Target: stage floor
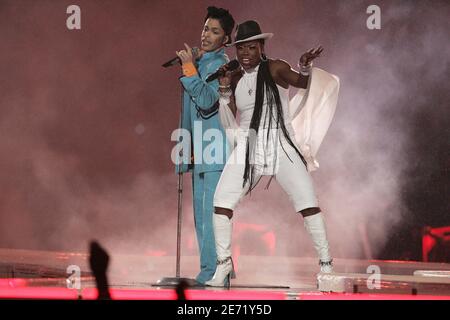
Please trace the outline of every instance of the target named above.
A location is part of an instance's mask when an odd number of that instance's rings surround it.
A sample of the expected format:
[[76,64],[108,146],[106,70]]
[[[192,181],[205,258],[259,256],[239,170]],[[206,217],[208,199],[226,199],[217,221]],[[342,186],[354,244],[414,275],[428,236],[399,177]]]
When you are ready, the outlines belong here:
[[[379,300],[441,299],[450,300],[450,264],[396,261],[335,259],[335,274],[316,276],[318,270],[317,261],[313,258],[262,256],[240,256],[235,259],[237,276],[230,289],[203,287],[192,287],[185,290],[185,299],[200,300]],[[24,250],[0,249],[0,299],[95,299],[97,295],[94,279],[89,268],[87,253],[56,252]],[[171,300],[179,298],[174,286],[158,286],[158,280],[167,277],[175,277],[175,256],[126,255],[120,254],[111,257],[108,275],[112,299],[129,300]],[[198,267],[198,256],[181,256],[181,277],[194,277]],[[333,292],[321,292],[316,288],[319,283]]]

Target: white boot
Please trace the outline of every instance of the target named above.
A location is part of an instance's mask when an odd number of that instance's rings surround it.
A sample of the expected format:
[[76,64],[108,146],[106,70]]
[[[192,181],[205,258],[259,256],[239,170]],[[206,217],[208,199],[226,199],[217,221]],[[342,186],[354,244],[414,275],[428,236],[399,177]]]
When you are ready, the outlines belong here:
[[321,269],[321,273],[329,273],[333,272],[332,259],[329,252],[329,247],[327,239],[325,225],[322,213],[321,212],[304,218],[304,225],[311,237],[315,248],[318,254],[319,258],[319,264]]
[[[210,281],[204,283],[209,286],[224,287],[225,284],[230,285],[230,277],[235,279],[234,269],[231,254],[232,226],[232,221],[226,215],[218,214],[213,214],[213,223],[217,256],[217,266],[216,271],[213,277]],[[226,283],[227,278],[228,282]]]

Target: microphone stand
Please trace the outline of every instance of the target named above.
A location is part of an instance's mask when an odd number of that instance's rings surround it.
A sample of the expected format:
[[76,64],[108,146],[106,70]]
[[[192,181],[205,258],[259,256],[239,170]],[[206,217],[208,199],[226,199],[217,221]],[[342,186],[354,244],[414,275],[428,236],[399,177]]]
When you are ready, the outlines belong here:
[[[180,268],[181,246],[182,215],[183,184],[183,173],[180,168],[181,164],[177,164],[178,170],[177,169],[178,179],[177,194],[178,200],[177,231],[177,241],[176,264],[176,272],[175,277],[165,277],[157,281],[156,284],[152,284],[152,286],[178,286],[182,284],[189,286],[199,286],[199,283],[194,279],[188,278],[184,278],[180,277]],[[183,88],[181,85],[181,111],[179,123],[179,128],[182,127],[184,111],[183,94]],[[178,154],[178,157],[183,156],[182,154]],[[180,161],[177,162],[180,163]]]

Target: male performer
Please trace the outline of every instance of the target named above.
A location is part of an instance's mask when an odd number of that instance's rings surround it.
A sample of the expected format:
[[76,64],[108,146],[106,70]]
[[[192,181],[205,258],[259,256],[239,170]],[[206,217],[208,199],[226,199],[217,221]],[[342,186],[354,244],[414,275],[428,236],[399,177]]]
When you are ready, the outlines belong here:
[[[239,127],[244,131],[250,128],[250,134],[237,136],[237,145],[230,156],[224,169],[215,193],[214,202],[215,212],[213,220],[218,259],[216,272],[212,280],[205,283],[212,286],[225,286],[234,275],[231,254],[232,218],[234,209],[242,197],[254,187],[262,176],[271,176],[275,178],[288,195],[297,212],[303,216],[304,224],[312,239],[319,258],[321,272],[328,273],[332,271],[332,260],[329,250],[324,221],[315,195],[311,178],[308,172],[309,155],[303,156],[301,152],[302,148],[296,143],[295,134],[291,121],[298,112],[298,107],[292,115],[289,106],[289,86],[308,89],[308,100],[317,101],[324,106],[334,110],[337,97],[338,79],[322,70],[312,70],[312,61],[320,55],[322,48],[313,49],[300,56],[300,73],[293,70],[285,61],[268,59],[264,53],[264,41],[273,37],[272,33],[262,33],[258,22],[250,20],[238,25],[234,44],[238,60],[242,68],[239,72],[226,72],[225,76],[220,78],[220,115],[225,128],[236,128],[238,124],[230,125],[226,121],[233,122],[232,114],[236,115],[236,108],[240,113]],[[325,90],[331,90],[324,93],[324,99],[314,99]],[[324,136],[313,142],[315,148]],[[332,101],[327,101],[328,97],[333,97]],[[327,81],[327,86],[320,87]]]
[[[228,61],[223,48],[226,44],[231,42],[231,34],[234,27],[234,19],[228,11],[222,8],[208,7],[201,37],[201,46],[200,54],[194,57],[191,48],[185,43],[186,50],[177,51],[177,56],[181,59],[183,75],[180,80],[184,89],[183,102],[182,127],[190,132],[192,150],[182,150],[190,155],[188,163],[183,163],[177,167],[177,173],[190,171],[192,175],[194,218],[200,258],[200,272],[196,278],[197,282],[202,284],[211,279],[215,272],[217,259],[212,222],[213,198],[217,184],[226,161],[227,151],[226,137],[218,116],[218,79],[208,83],[206,79]],[[213,150],[219,154],[208,154],[208,145],[212,143],[216,146],[221,146],[221,150]],[[212,138],[203,134],[209,130],[212,135],[222,137],[221,141],[208,141]],[[215,135],[219,129],[219,135]]]

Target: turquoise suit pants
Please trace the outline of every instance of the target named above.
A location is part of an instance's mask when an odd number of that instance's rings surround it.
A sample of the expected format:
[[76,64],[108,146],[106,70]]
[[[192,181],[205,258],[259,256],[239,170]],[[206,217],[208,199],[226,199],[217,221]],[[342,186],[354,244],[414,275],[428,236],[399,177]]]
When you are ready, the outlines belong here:
[[217,258],[212,218],[214,213],[213,201],[215,190],[221,175],[222,171],[213,171],[197,173],[196,174],[195,169],[192,173],[192,180],[194,217],[195,227],[199,250],[200,260],[200,273],[197,275],[196,280],[203,284],[212,278],[216,270],[216,262]]

